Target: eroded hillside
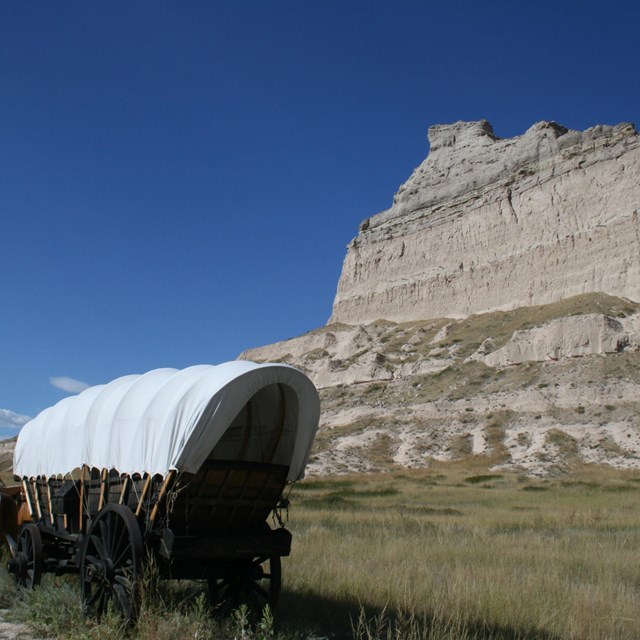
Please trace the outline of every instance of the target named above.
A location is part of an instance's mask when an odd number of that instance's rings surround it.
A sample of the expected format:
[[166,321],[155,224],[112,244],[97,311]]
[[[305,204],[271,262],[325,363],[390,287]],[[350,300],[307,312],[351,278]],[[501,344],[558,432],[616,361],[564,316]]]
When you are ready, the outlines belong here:
[[603,294],[587,294],[549,305],[471,316],[463,320],[444,319],[402,323],[383,321],[362,325],[332,324],[295,339],[245,352],[242,358],[288,362],[306,371],[320,388],[323,409],[320,429],[308,474],[427,466],[432,462],[480,455],[489,468],[507,468],[535,475],[553,473],[584,462],[640,468],[640,337],[638,317],[640,305]]

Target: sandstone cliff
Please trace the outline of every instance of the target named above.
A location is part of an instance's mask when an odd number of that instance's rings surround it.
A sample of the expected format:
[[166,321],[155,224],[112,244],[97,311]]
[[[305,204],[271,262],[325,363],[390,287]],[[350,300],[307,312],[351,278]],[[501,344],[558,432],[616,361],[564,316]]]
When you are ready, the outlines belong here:
[[573,131],[552,122],[539,122],[518,138],[498,139],[487,121],[430,127],[429,131],[430,153],[396,195],[391,208],[363,222],[358,236],[349,244],[330,321],[361,325],[381,318],[398,321],[446,317],[465,317],[473,313],[543,304],[590,292],[602,292],[640,301],[640,139],[633,125],[598,126],[583,132]]
[[247,351],[241,358],[288,362],[306,371],[321,390],[322,420],[309,473],[386,469],[396,466],[418,467],[469,456],[482,457],[490,468],[509,468],[529,474],[547,474],[588,462],[640,469],[640,303],[640,260],[640,142],[633,125],[597,126],[584,132],[570,131],[555,123],[538,123],[521,136],[503,141],[496,137],[487,121],[433,127],[429,130],[430,154],[396,194],[392,208],[363,222],[358,236],[349,245],[329,324],[295,339]]

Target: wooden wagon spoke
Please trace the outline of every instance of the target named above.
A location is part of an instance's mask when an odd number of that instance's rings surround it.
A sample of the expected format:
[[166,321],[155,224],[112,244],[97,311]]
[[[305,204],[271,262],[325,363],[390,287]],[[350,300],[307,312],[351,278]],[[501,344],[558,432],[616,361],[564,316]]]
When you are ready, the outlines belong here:
[[132,605],[130,597],[130,590],[121,585],[116,584],[113,589],[118,601],[120,608],[126,616],[130,616],[132,612]]
[[85,604],[86,607],[92,607],[98,599],[102,596],[104,590],[100,589],[96,589],[94,593],[89,597]]
[[260,594],[264,599],[267,603],[270,599],[270,595],[263,587],[256,583],[253,583],[252,587],[254,591]]
[[127,545],[120,554],[118,557],[113,560],[113,564],[115,567],[119,567],[127,557],[131,555],[131,546]]
[[89,535],[88,538],[93,545],[98,554],[101,559],[103,559],[107,556],[102,540],[98,536],[94,535]]
[[99,538],[96,536],[92,536],[94,539],[98,539],[103,546],[105,556],[109,553],[110,549],[110,541],[109,537],[110,533],[107,521],[107,518],[97,521],[100,532]]
[[121,554],[123,553],[122,548],[124,542],[124,551],[128,550],[130,547],[128,540],[127,530],[125,526],[121,526],[118,538],[112,549],[112,555]]
[[131,590],[132,586],[132,583],[130,579],[124,576],[119,575],[115,575],[117,576],[114,576],[114,583],[130,590]]
[[97,613],[100,614],[106,609],[107,599],[107,595],[105,590],[100,588],[99,593],[99,597],[98,602]]
[[117,549],[118,541],[119,536],[120,538],[121,530],[122,526],[118,518],[113,515],[114,514],[109,514],[108,523],[108,548],[110,556],[113,558]]

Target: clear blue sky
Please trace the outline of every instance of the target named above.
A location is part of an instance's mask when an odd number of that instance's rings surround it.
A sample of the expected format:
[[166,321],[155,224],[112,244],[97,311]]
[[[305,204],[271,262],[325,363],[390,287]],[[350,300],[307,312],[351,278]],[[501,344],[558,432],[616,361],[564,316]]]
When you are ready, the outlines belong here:
[[31,416],[66,395],[50,379],[65,376],[91,385],[161,366],[181,367],[234,359],[243,349],[291,337],[322,325],[328,318],[346,247],[363,219],[390,206],[395,191],[427,154],[426,129],[432,124],[488,118],[499,136],[519,135],[536,121],[553,119],[571,128],[640,120],[640,4],[636,2],[538,2],[299,0],[97,2],[4,0],[0,6],[0,435],[13,435],[16,414]]

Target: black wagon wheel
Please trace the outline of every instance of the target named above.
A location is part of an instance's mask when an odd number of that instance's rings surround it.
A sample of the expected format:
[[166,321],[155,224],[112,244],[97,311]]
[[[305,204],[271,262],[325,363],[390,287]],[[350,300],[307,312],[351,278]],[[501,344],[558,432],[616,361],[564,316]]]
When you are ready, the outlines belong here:
[[143,554],[143,539],[138,522],[132,511],[124,505],[110,504],[101,510],[93,521],[82,544],[80,566],[82,607],[85,615],[100,617],[110,604],[129,621],[135,618],[137,601],[139,573]]
[[268,556],[264,555],[249,559],[236,560],[228,563],[222,575],[210,576],[209,581],[210,599],[215,608],[224,614],[228,613],[245,603],[253,616],[260,616],[266,604],[272,609],[276,608],[281,589],[281,558],[277,556]]
[[9,569],[14,575],[14,583],[17,588],[33,589],[39,584],[42,576],[43,558],[43,552],[41,534],[39,528],[34,524],[25,524],[19,535],[15,555],[9,564]]

